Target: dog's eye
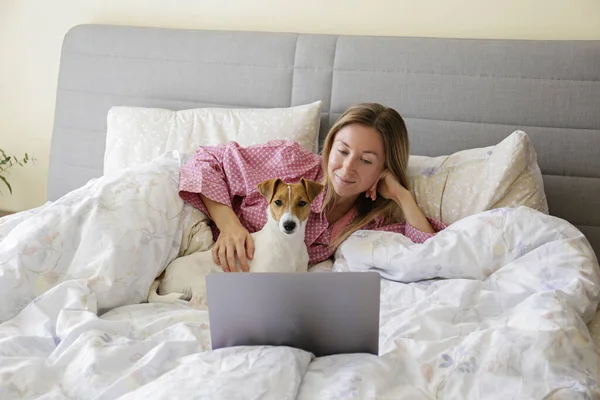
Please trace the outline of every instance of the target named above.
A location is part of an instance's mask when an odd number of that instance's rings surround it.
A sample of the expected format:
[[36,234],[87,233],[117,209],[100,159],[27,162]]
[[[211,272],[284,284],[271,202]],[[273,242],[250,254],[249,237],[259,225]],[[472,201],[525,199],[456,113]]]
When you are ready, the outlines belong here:
[[281,206],[282,205],[282,201],[280,200],[276,200],[274,203],[278,206]]
[[299,207],[303,207],[307,205],[307,202],[305,201],[300,201],[298,204]]

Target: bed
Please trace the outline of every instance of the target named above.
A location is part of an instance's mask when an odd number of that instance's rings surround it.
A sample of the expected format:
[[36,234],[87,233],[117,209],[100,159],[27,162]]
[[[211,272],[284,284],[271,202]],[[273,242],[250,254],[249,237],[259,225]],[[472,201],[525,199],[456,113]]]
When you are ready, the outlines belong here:
[[[600,296],[600,274],[596,255],[600,249],[600,41],[541,41],[348,36],[281,33],[186,30],[85,24],[68,31],[62,49],[48,181],[48,204],[0,219],[0,398],[132,399],[136,398],[285,399],[481,399],[533,398],[582,399],[600,398],[600,357],[596,342],[600,319],[595,316]],[[150,283],[171,260],[209,246],[207,221],[199,212],[183,205],[177,195],[177,170],[197,140],[224,141],[233,110],[236,120],[263,118],[240,141],[301,137],[316,152],[332,123],[347,107],[360,102],[379,102],[396,108],[406,120],[411,142],[411,172],[416,196],[427,213],[444,220],[449,228],[423,244],[415,244],[398,234],[362,231],[349,238],[331,262],[316,266],[310,271],[377,271],[382,275],[380,355],[348,354],[316,358],[300,349],[266,346],[210,350],[208,312],[177,304],[144,304]],[[225,136],[196,138],[193,133],[201,121]],[[301,130],[281,122],[303,120]]]

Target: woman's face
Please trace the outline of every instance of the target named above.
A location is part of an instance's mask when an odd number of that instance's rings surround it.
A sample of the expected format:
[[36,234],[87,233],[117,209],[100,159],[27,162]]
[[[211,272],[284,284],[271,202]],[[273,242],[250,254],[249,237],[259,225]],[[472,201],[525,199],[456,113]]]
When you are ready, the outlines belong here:
[[380,134],[373,128],[357,124],[350,124],[341,129],[336,135],[328,158],[328,175],[337,194],[341,199],[355,197],[361,193],[366,191],[376,182],[383,171],[385,162],[385,156],[383,142]]

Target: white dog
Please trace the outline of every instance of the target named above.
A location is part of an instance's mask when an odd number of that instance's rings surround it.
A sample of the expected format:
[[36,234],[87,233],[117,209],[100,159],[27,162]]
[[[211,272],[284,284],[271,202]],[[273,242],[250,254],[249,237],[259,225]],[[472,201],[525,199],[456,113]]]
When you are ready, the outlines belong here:
[[[267,213],[268,221],[262,229],[252,234],[255,247],[254,257],[249,262],[249,272],[307,272],[309,259],[307,248],[304,242],[306,223],[310,214],[310,204],[322,191],[324,185],[302,178],[297,183],[287,184],[278,178],[259,183],[258,189],[268,202]],[[193,307],[206,307],[206,290],[205,277],[212,272],[223,272],[222,268],[214,263],[211,249],[175,259],[153,283],[149,290],[148,301],[170,303],[186,299]],[[238,260],[238,270],[241,270]]]

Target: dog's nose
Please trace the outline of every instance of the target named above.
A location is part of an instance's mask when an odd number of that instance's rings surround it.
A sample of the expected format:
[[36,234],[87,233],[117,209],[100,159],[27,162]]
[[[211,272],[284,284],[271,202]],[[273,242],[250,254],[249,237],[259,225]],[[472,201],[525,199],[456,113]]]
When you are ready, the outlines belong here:
[[295,228],[296,227],[296,223],[293,221],[287,221],[285,222],[284,222],[283,226],[286,232],[292,232]]

